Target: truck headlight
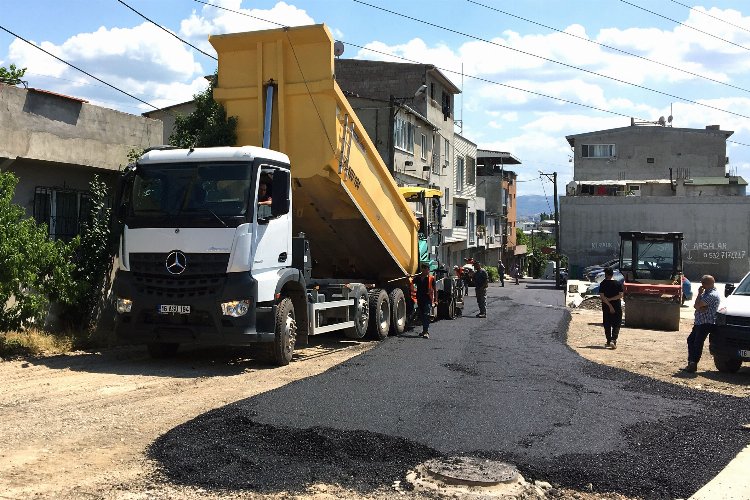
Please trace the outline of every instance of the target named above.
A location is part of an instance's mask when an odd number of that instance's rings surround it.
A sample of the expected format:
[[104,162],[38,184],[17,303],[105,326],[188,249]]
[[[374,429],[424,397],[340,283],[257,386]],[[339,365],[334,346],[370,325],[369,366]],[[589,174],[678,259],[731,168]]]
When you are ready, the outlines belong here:
[[245,315],[249,310],[250,304],[250,300],[245,299],[245,300],[232,301],[223,303],[221,304],[222,314],[226,316],[236,317],[240,317]]
[[721,312],[717,312],[715,323],[717,325],[723,326],[727,324],[726,309],[723,309],[719,311]]
[[132,300],[118,297],[116,305],[116,309],[119,314],[130,313],[132,308]]

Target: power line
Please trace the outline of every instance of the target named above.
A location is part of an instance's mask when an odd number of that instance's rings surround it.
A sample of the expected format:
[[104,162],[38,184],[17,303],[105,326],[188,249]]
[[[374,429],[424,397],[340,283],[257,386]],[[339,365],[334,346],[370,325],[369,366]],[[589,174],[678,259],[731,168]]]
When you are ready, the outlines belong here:
[[[741,114],[675,95],[640,85],[579,67],[518,49],[504,45],[473,35],[449,28],[388,9],[365,2],[361,0],[352,0],[355,2],[400,17],[404,18],[433,27],[456,34],[487,43],[498,47],[516,52],[566,67],[594,75],[638,88],[670,97],[688,103],[693,104],[740,117],[750,119],[750,116]],[[625,0],[620,0],[626,3]]]
[[601,43],[591,39],[537,22],[485,4],[479,2],[475,0],[467,0],[468,2],[506,15],[568,36],[617,52],[656,64],[674,70],[693,76],[742,91],[750,93],[750,89],[740,87],[703,75],[696,73],[639,55],[619,48]]
[[161,109],[103,80],[80,68],[68,62],[40,47],[0,25],[0,29],[50,56],[59,61],[96,80],[97,81],[140,102],[157,110]]
[[201,0],[192,0],[197,3],[223,10],[248,17],[258,20],[262,21],[282,27],[290,27],[287,25],[274,21],[269,20],[255,16],[239,11],[218,5],[209,3]]
[[750,51],[750,48],[744,46],[717,36],[710,33],[685,24],[676,20],[670,18],[632,3],[625,0],[620,0],[621,2],[631,6],[649,13],[655,16],[668,20],[686,28],[690,29],[703,34],[724,42],[737,47]]
[[696,9],[680,2],[676,0],[669,0],[688,9],[695,12],[711,18],[729,25],[744,31],[750,33],[750,30],[748,29],[715,16],[711,15],[706,12]]
[[129,5],[122,0],[115,0],[132,11],[144,19],[172,36],[187,45],[191,47],[202,54],[214,60],[217,60],[217,58],[205,52],[189,42],[183,39],[174,33],[162,26],[158,24],[151,19],[146,16]]

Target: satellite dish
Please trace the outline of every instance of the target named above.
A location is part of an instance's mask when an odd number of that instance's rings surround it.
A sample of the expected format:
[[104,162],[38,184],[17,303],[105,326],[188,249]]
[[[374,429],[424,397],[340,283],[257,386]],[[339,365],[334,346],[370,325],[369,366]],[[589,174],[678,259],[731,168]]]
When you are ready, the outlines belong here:
[[345,47],[343,42],[342,42],[338,40],[334,43],[334,55],[337,57],[341,56],[344,52]]
[[662,126],[664,126],[666,122],[664,116],[660,116],[658,120],[658,124]]

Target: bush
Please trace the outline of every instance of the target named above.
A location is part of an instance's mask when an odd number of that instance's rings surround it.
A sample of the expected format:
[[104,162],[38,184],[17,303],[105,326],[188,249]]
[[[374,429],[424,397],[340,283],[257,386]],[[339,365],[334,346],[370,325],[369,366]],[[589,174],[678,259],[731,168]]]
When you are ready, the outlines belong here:
[[14,195],[18,180],[13,174],[0,172],[0,331],[19,330],[31,324],[41,324],[47,312],[51,300],[70,305],[75,299],[74,286],[72,278],[73,265],[71,261],[77,242],[70,244],[60,241],[50,241],[45,225],[38,225],[34,219],[27,217],[23,208],[10,202]]
[[487,272],[489,277],[489,281],[492,282],[497,282],[499,279],[499,273],[497,267],[490,266],[486,266],[485,269]]

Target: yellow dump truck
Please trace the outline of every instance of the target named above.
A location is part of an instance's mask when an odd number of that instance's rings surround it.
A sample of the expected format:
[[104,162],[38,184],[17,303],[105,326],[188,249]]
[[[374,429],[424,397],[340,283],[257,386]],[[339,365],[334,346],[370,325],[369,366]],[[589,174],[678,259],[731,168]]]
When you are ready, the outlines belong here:
[[121,216],[124,225],[120,247],[120,264],[114,287],[117,298],[117,330],[120,337],[147,344],[153,357],[173,354],[181,342],[233,345],[267,343],[275,361],[282,365],[291,361],[295,343],[317,333],[341,330],[354,339],[369,335],[377,340],[405,330],[409,300],[408,278],[419,268],[419,223],[335,80],[332,36],[324,25],[316,25],[209,37],[218,54],[218,82],[213,95],[238,122],[238,147],[179,149],[157,148],[142,155],[126,178]]

